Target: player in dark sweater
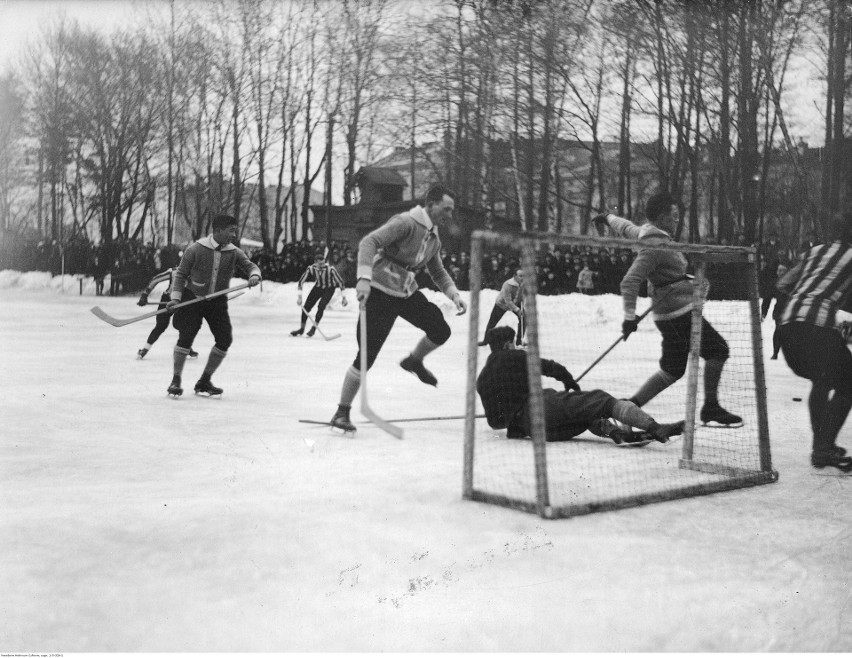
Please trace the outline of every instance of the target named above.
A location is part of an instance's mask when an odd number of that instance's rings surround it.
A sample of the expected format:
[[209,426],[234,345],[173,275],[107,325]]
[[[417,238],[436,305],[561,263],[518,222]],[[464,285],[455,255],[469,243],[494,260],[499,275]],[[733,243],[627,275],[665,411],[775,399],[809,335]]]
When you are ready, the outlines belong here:
[[[563,383],[566,390],[559,392],[551,388],[543,389],[547,440],[569,439],[587,430],[595,434],[608,437],[620,445],[653,440],[665,443],[672,436],[683,433],[683,421],[661,425],[632,402],[617,399],[602,390],[582,391],[564,365],[550,359],[541,359],[541,374]],[[483,405],[489,426],[496,429],[507,428],[507,438],[522,438],[530,435],[530,423],[528,407],[529,385],[527,370],[527,352],[516,349],[514,344],[515,330],[507,326],[500,326],[486,332],[486,340],[492,351],[477,379],[477,390]],[[619,429],[609,420],[611,417],[629,426],[639,428],[643,432],[632,432]]]

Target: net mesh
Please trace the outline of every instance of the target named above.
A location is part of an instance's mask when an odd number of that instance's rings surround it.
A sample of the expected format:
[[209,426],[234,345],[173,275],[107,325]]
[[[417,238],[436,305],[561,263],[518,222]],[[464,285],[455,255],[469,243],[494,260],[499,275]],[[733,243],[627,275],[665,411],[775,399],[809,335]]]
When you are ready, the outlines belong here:
[[[777,477],[769,463],[768,436],[759,414],[766,406],[755,380],[762,379],[762,364],[756,362],[752,333],[755,304],[745,295],[746,299],[705,301],[702,314],[726,340],[730,352],[719,386],[719,403],[744,419],[741,428],[716,428],[702,425],[699,418],[703,397],[704,360],[700,358],[694,391],[690,392],[687,374],[642,408],[661,424],[690,418],[690,406],[695,419],[685,434],[664,444],[655,441],[642,447],[629,447],[586,431],[569,440],[508,439],[504,429],[494,429],[473,414],[483,414],[480,397],[468,396],[477,403],[468,412],[466,463],[466,496],[557,517],[618,508],[774,481]],[[583,391],[602,390],[619,399],[629,398],[659,367],[662,336],[649,315],[627,341],[621,342],[583,376],[584,371],[619,339],[623,314],[621,296],[614,294],[586,295],[576,293],[564,295],[536,295],[533,304],[527,303],[527,338],[537,344],[539,356],[562,363],[580,381]],[[497,234],[476,234],[474,252],[500,248],[510,260],[523,261],[527,249],[526,269],[530,272],[554,244],[552,236],[509,242]],[[481,338],[498,293],[494,288],[480,288],[479,258],[473,260],[471,314],[477,316],[477,335]],[[754,276],[752,263],[743,262],[747,251],[730,252],[731,264],[715,262],[706,268],[708,280],[721,268],[731,267],[744,277]],[[469,361],[468,383],[472,386],[490,352],[489,347],[480,347],[477,356]],[[541,387],[563,390],[561,382],[542,376]],[[508,312],[497,324],[517,328],[517,318]],[[649,298],[639,298],[637,315],[650,306]],[[582,238],[564,238],[563,248],[582,242]],[[693,264],[707,257],[705,252],[688,255]],[[535,353],[535,343],[525,351],[528,359]],[[536,444],[540,452],[537,468]]]

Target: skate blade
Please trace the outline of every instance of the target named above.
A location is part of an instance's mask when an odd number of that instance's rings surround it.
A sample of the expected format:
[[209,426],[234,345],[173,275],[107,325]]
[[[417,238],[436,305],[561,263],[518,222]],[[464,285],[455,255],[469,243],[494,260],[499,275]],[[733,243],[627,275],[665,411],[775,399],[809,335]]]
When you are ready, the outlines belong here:
[[212,394],[210,393],[199,391],[195,391],[194,393],[196,396],[208,398],[212,398],[221,399],[222,395],[221,393]]
[[707,422],[701,422],[702,427],[713,429],[735,429],[744,427],[744,421],[737,424],[723,424],[716,421],[709,421]]

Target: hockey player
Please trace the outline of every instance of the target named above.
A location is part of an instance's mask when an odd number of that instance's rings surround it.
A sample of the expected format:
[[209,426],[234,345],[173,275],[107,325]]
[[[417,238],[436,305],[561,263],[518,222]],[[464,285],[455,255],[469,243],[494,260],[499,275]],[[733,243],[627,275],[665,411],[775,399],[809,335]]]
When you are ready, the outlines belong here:
[[[291,337],[303,335],[308,318],[307,314],[313,307],[318,302],[314,325],[308,330],[307,337],[312,337],[323,316],[325,308],[333,296],[336,288],[340,289],[343,294],[345,290],[344,281],[333,265],[327,264],[323,251],[318,249],[315,253],[315,262],[305,270],[298,282],[298,289],[297,304],[302,308],[301,323],[300,328],[290,332]],[[302,306],[302,288],[304,283],[311,279],[316,283],[311,290],[303,307]],[[343,307],[347,305],[347,299],[343,295],[342,300]]]
[[360,317],[357,329],[359,351],[345,374],[338,407],[330,422],[332,426],[351,432],[356,429],[350,419],[351,404],[360,387],[360,350],[367,349],[367,368],[372,367],[398,316],[425,332],[411,353],[400,362],[401,367],[429,385],[437,386],[437,378],[424,366],[423,359],[449,339],[451,331],[439,307],[428,300],[418,287],[414,277],[425,268],[437,286],[455,305],[460,315],[468,310],[452,279],[445,269],[440,258],[441,241],[438,235],[438,227],[450,221],[455,205],[455,194],[441,185],[435,185],[427,192],[424,204],[390,218],[387,223],[365,236],[359,244],[356,292],[361,308],[366,309],[368,345],[360,345]]
[[[618,444],[643,443],[654,440],[664,443],[671,437],[683,433],[683,421],[661,425],[632,402],[619,400],[602,390],[583,392],[563,364],[547,359],[540,359],[542,374],[563,383],[565,390],[560,392],[550,388],[543,389],[543,397],[547,440],[569,439],[589,430],[598,435],[609,437]],[[501,326],[488,331],[485,337],[492,351],[477,379],[477,390],[483,405],[488,425],[495,429],[507,428],[507,438],[521,438],[530,436],[530,423],[528,407],[529,383],[525,351],[515,349],[513,341],[515,333],[511,327]],[[629,426],[639,428],[643,432],[633,432],[616,427],[608,418],[613,418]]]
[[784,275],[776,286],[788,300],[781,315],[780,338],[782,351],[786,361],[795,374],[813,382],[808,404],[813,433],[811,463],[815,468],[834,467],[845,473],[852,473],[852,460],[843,448],[836,445],[836,439],[852,407],[852,356],[837,325],[838,310],[850,301],[852,284],[852,212],[845,217],[845,224],[837,230],[837,239],[833,242],[812,247],[802,257],[798,264]]
[[[187,248],[174,276],[171,292],[171,298],[167,306],[170,310],[181,301],[188,301],[199,295],[211,294],[228,288],[235,269],[239,268],[247,277],[250,288],[261,282],[261,270],[247,258],[245,253],[232,244],[237,234],[237,221],[235,217],[219,213],[212,218],[212,235],[195,242]],[[178,396],[182,394],[181,378],[184,364],[203,321],[207,322],[215,341],[202,374],[194,389],[197,394],[220,395],[224,390],[212,384],[211,377],[225,357],[232,342],[232,328],[229,314],[227,297],[225,295],[177,309],[173,322],[180,335],[174,350],[173,379],[167,390],[169,395]]]
[[[513,312],[518,318],[517,343],[522,344],[524,330],[523,321],[523,271],[519,268],[512,278],[505,281],[502,285],[488,321],[486,325],[485,334],[491,329],[495,327],[506,312]],[[482,347],[488,343],[484,339],[477,344]]]
[[[640,287],[646,279],[653,307],[652,317],[663,338],[660,369],[650,377],[630,399],[640,408],[682,377],[685,372],[689,351],[693,287],[686,275],[687,261],[683,254],[672,251],[653,249],[654,245],[671,243],[676,225],[677,206],[667,192],[651,195],[646,205],[646,224],[640,227],[627,220],[611,214],[598,215],[593,220],[598,227],[608,226],[616,236],[645,242],[649,246],[639,251],[620,284],[624,311],[622,330],[624,339],[637,330],[636,303]],[[706,319],[702,319],[701,357],[705,360],[704,379],[705,400],[700,413],[701,423],[717,426],[738,427],[742,425],[742,418],[724,409],[718,401],[718,386],[729,349],[725,340]]]
[[[168,303],[171,299],[170,295],[174,276],[175,268],[170,268],[154,276],[141,294],[137,305],[144,306],[148,304],[148,296],[157,285],[168,280],[168,285],[162,294],[157,309],[158,311],[166,308]],[[156,323],[154,328],[150,333],[145,344],[137,353],[139,359],[143,359],[168,326],[171,318],[169,314],[163,313],[156,316]],[[190,358],[197,358],[198,354],[195,350],[190,350],[189,355]]]

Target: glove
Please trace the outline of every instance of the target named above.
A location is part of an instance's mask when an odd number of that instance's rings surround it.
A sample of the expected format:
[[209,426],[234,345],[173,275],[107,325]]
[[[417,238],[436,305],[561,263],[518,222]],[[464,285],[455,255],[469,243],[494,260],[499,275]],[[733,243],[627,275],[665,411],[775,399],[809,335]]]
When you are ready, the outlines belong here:
[[602,213],[604,214],[599,214],[592,218],[592,221],[599,235],[603,236],[608,225],[608,213]]
[[357,298],[362,308],[365,307],[371,291],[371,283],[369,279],[362,278],[357,281],[355,288]]
[[463,315],[467,311],[467,307],[463,300],[462,300],[460,295],[457,293],[453,296],[452,300],[456,307],[457,311],[456,315]]
[[581,388],[580,386],[569,373],[568,378],[561,381],[563,382],[565,391],[572,391],[581,392]]
[[622,324],[622,331],[623,339],[626,340],[629,336],[637,330],[638,326],[638,319],[633,319],[631,320],[624,320]]
[[139,301],[138,299],[137,305],[141,306],[145,306],[148,302],[148,298],[147,293],[143,292],[140,296]]
[[260,276],[256,274],[254,274],[249,277],[248,284],[250,288],[260,284],[261,280]]
[[297,305],[300,306],[302,305],[302,294],[300,293],[298,293],[297,298]]
[[167,303],[166,307],[168,314],[168,315],[172,315],[176,312],[174,307],[181,303],[177,300],[172,299]]

